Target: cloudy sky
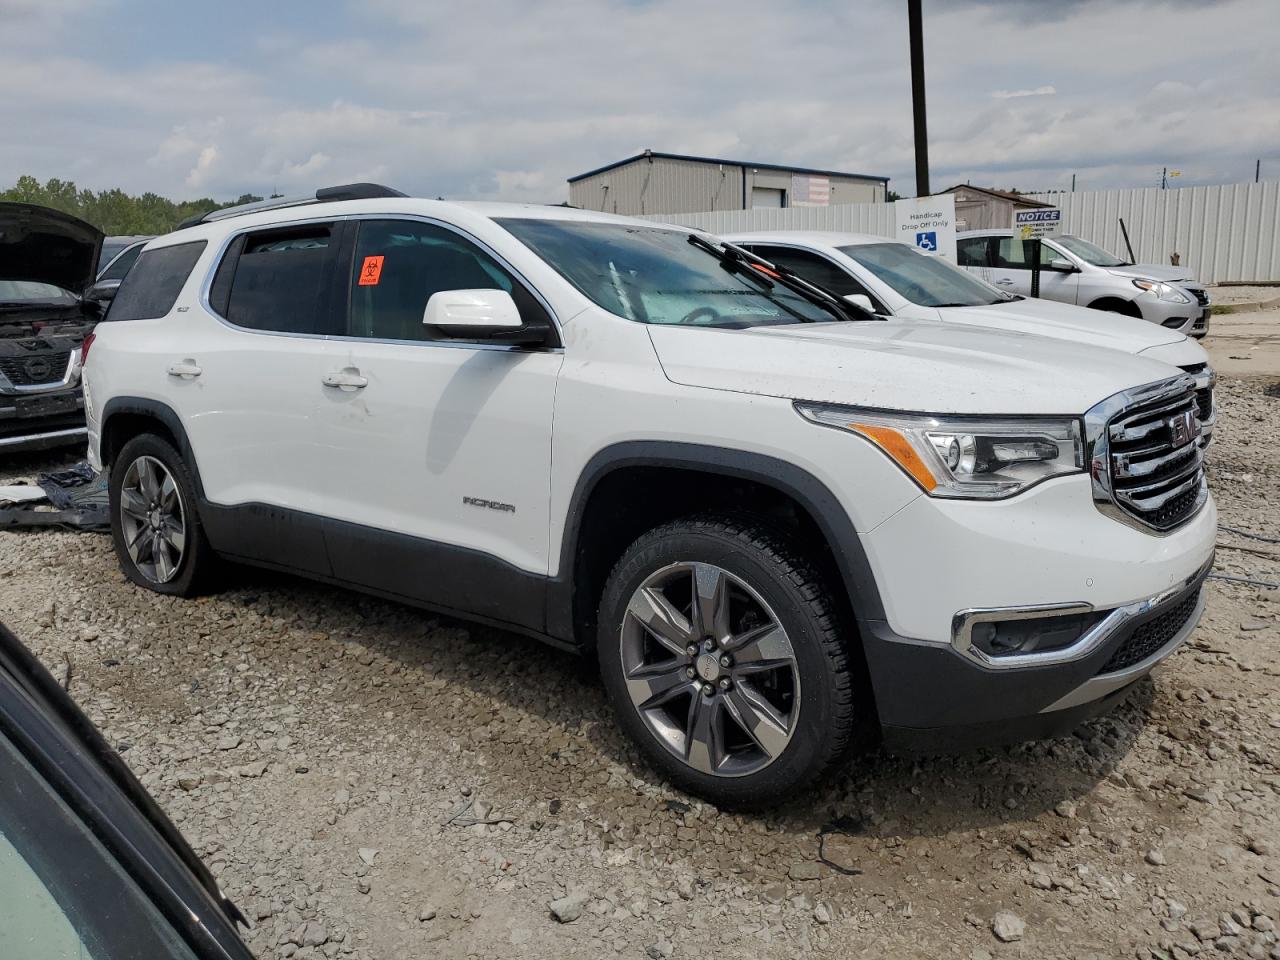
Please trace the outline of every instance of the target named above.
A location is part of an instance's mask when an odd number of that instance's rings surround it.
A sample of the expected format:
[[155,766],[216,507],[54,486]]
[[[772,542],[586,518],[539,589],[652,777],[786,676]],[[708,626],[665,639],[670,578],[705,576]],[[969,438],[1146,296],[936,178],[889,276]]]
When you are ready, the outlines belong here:
[[[0,0],[4,55],[0,59],[0,186],[24,174],[180,198],[310,190],[319,185],[372,179],[425,195],[562,201],[566,177],[648,148],[886,175],[904,196],[915,193],[905,0],[734,0],[268,0],[192,3],[170,0]],[[1280,67],[1277,0],[924,0],[933,187],[959,182],[1026,189],[1066,188],[1077,173],[1079,189],[1153,185],[1164,166],[1181,171],[1180,184],[1250,181],[1259,156],[1265,177],[1280,178]]]

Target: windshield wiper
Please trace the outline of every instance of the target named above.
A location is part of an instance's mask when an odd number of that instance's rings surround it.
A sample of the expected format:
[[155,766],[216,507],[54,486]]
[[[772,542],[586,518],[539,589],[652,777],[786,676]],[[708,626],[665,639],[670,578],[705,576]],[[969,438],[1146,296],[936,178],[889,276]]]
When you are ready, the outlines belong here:
[[770,290],[774,283],[780,283],[809,302],[835,314],[838,319],[855,321],[876,320],[876,316],[821,287],[745,249],[728,242],[715,243],[696,233],[690,233],[687,242],[715,255],[729,270],[754,278]]

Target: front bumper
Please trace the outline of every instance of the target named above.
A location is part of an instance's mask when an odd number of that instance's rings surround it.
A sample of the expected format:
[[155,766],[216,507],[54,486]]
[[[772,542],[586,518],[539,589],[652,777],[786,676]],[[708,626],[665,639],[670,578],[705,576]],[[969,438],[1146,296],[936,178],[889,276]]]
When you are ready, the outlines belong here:
[[1201,338],[1207,334],[1211,309],[1207,295],[1189,289],[1184,291],[1192,302],[1184,304],[1162,300],[1147,292],[1134,299],[1134,303],[1139,309],[1143,318],[1190,337]]
[[0,453],[5,453],[44,449],[81,442],[87,437],[82,389],[77,386],[67,390],[37,394],[0,394]]
[[979,746],[1066,735],[1083,721],[1110,709],[1127,695],[1133,685],[1175,652],[1193,632],[1204,609],[1203,583],[1212,561],[1180,585],[1112,612],[1073,649],[1064,650],[1054,662],[998,669],[954,648],[914,643],[873,625],[865,644],[886,746],[910,752],[947,752]]

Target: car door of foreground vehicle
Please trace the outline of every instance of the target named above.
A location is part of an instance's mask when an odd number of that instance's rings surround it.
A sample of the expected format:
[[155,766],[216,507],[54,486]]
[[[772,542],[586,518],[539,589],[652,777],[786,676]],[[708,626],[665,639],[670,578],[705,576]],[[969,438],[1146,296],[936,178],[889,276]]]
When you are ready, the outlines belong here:
[[495,257],[452,227],[410,218],[357,220],[358,236],[350,273],[347,327],[338,366],[347,381],[325,388],[316,422],[329,465],[322,478],[328,520],[325,534],[335,575],[343,580],[436,605],[459,608],[528,627],[541,622],[543,580],[548,570],[548,524],[553,401],[563,354],[557,347],[519,348],[492,342],[447,340],[423,324],[425,305],[434,292],[462,289],[503,289],[512,294],[526,324],[546,325],[554,341],[554,324],[545,306]]

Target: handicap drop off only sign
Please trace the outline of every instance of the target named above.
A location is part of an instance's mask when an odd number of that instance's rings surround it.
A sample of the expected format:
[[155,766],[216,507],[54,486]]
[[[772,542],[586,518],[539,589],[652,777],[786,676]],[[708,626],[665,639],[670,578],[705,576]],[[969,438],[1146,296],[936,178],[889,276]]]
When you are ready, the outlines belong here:
[[1015,210],[1012,225],[1016,235],[1025,240],[1049,238],[1059,236],[1062,231],[1062,211],[1057,208],[1046,207],[1027,210]]
[[944,257],[954,263],[956,259],[955,203],[953,195],[944,194],[933,196],[896,200],[894,206],[897,239],[927,253]]

